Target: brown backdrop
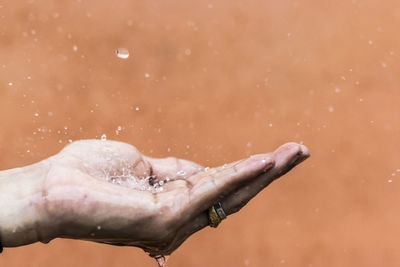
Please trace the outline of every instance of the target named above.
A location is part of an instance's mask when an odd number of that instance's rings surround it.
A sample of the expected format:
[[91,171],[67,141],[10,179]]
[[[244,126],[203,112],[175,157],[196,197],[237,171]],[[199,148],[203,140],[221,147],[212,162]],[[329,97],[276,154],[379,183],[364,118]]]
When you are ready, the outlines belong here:
[[[79,0],[75,1],[9,0],[0,3],[0,168],[5,169],[33,163],[58,152],[71,139],[99,138],[104,133],[110,139],[132,143],[147,155],[161,157],[173,155],[196,161],[207,166],[215,166],[253,154],[270,151],[286,141],[302,142],[309,147],[312,157],[259,195],[241,212],[230,217],[218,230],[206,229],[190,238],[170,257],[169,266],[270,266],[400,266],[400,212],[398,207],[400,183],[400,94],[399,89],[400,75],[400,5],[398,1],[318,1],[228,0],[198,1],[176,0],[119,1]],[[6,250],[0,258],[0,266],[155,266],[155,262],[137,248],[124,248],[67,240],[54,240],[49,245],[38,244]],[[131,51],[128,59],[117,58],[115,51],[119,46]],[[118,125],[123,128],[117,136]]]

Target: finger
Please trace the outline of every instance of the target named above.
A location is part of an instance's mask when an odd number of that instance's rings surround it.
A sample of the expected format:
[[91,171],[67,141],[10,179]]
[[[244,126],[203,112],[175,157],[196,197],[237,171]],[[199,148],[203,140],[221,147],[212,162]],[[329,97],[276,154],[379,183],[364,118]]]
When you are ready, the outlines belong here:
[[[293,143],[289,143],[280,147],[270,155],[272,162],[275,162],[274,166],[266,172],[261,174],[254,179],[251,179],[245,183],[241,184],[241,187],[236,190],[221,201],[223,208],[227,215],[231,214],[238,211],[241,208],[258,193],[272,182],[309,157],[308,149],[304,146]],[[189,236],[205,227],[209,224],[207,212],[200,212],[188,223],[182,227],[177,236],[175,246],[179,246]],[[257,155],[253,158],[262,158],[264,155]],[[212,201],[206,209],[214,204]],[[171,252],[175,248],[170,248]]]
[[286,173],[309,157],[308,149],[305,146],[294,143],[287,143],[276,150],[272,155],[275,165],[272,169],[244,185],[233,193],[225,198],[222,203],[227,215],[237,212],[254,197],[273,181]]
[[173,157],[163,158],[155,158],[145,157],[147,161],[151,164],[152,168],[153,182],[158,182],[162,181],[164,182],[173,181],[179,179],[185,179],[203,170],[204,167],[196,163],[186,160]]
[[206,209],[218,200],[229,194],[242,183],[250,180],[258,176],[262,173],[273,167],[274,163],[269,153],[262,155],[258,155],[236,162],[206,171],[201,172],[193,176],[189,177],[186,181],[189,187],[189,199],[182,212],[184,215],[190,216]]

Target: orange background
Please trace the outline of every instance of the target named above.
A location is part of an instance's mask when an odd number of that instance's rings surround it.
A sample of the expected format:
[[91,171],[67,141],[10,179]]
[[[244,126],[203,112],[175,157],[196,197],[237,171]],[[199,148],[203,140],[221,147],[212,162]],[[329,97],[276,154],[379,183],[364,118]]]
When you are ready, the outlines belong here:
[[[215,166],[256,153],[267,152],[288,141],[303,142],[310,150],[312,157],[260,194],[239,213],[232,216],[216,230],[208,228],[189,238],[170,258],[167,266],[270,266],[400,266],[400,260],[400,150],[400,74],[400,5],[398,1],[313,1],[309,0],[187,1],[182,0],[112,1],[87,0],[69,1],[0,1],[0,168],[5,169],[33,163],[56,153],[70,140],[98,138],[105,133],[109,139],[129,142],[146,154],[156,157],[176,156],[192,160],[207,166]],[[54,240],[48,245],[38,244],[6,250],[0,258],[0,266],[157,266],[141,249],[116,247],[69,240]],[[131,51],[128,59],[117,58],[115,51],[119,46]],[[115,133],[119,125],[123,131]]]

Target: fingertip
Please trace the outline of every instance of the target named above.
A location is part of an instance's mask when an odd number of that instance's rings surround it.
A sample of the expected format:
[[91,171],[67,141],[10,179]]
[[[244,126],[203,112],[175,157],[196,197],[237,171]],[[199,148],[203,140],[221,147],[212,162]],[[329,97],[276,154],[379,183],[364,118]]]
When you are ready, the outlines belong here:
[[303,161],[310,156],[310,154],[306,146],[292,142],[285,144],[281,146],[273,153],[275,161],[276,161],[276,166],[282,166],[287,164],[296,165],[301,162]]

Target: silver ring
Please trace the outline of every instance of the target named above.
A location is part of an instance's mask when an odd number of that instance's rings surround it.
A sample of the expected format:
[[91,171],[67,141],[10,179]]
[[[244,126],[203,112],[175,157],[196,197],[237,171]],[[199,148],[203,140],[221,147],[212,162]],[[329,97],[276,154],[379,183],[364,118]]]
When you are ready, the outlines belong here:
[[214,205],[214,208],[220,219],[222,220],[226,219],[227,216],[223,208],[222,209],[222,205],[219,201],[218,203]]

